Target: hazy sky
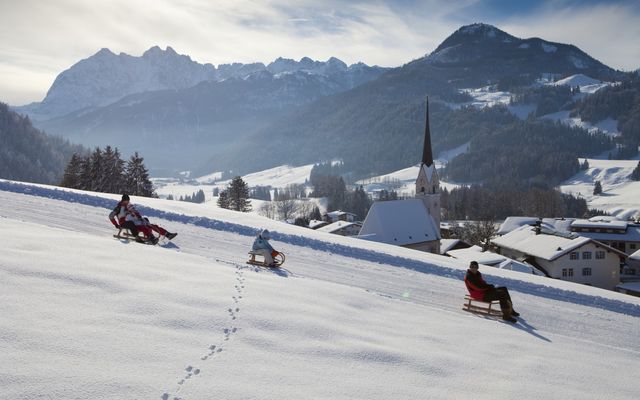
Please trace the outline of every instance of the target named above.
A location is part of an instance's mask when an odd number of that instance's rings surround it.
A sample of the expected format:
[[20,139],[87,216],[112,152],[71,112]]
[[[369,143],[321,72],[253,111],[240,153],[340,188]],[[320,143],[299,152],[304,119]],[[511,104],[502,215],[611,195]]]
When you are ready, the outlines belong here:
[[415,0],[381,1],[316,0],[0,0],[0,101],[15,105],[42,100],[57,75],[81,59],[89,57],[103,47],[137,56],[154,45],[169,46],[201,63],[260,62],[268,63],[278,57],[299,59],[304,56],[322,60],[335,56],[350,64],[358,61],[385,66],[398,66],[429,53],[450,34],[462,25],[477,22],[489,23],[517,37],[540,37],[547,40],[573,44],[615,69],[632,70],[640,67],[640,1],[568,0]]

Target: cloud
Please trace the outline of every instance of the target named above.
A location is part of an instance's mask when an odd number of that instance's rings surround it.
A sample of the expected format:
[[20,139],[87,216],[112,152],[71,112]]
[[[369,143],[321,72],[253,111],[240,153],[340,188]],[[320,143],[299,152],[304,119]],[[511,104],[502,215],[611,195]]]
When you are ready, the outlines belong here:
[[514,35],[525,38],[532,37],[540,37],[546,40],[573,44],[605,64],[617,69],[628,70],[636,70],[640,65],[640,46],[638,40],[640,36],[640,12],[637,7],[627,3],[604,3],[587,6],[583,4],[577,5],[573,2],[551,2],[545,7],[534,14],[525,16],[508,18],[502,22],[500,28]]
[[[0,99],[15,105],[42,99],[57,74],[81,59],[89,57],[103,47],[137,56],[154,45],[169,46],[201,63],[268,62],[280,56],[297,59],[306,56],[323,61],[334,55],[348,63],[361,62],[386,66],[399,66],[432,51],[443,40],[461,25],[484,20],[520,37],[540,36],[545,39],[576,44],[600,60],[615,67],[629,69],[640,59],[636,38],[640,37],[638,13],[627,2],[620,5],[594,4],[578,7],[576,1],[550,0],[541,6],[510,10],[511,14],[479,12],[493,3],[476,0],[453,1],[437,0],[385,0],[371,1],[326,0],[321,2],[308,0],[129,0],[90,1],[72,0],[42,1],[38,0],[0,1]],[[502,9],[497,2],[494,9]]]

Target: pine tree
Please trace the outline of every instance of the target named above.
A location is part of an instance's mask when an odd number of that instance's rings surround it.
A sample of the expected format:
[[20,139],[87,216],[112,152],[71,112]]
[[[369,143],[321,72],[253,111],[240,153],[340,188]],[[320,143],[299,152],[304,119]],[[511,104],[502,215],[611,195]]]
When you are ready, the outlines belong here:
[[233,179],[228,189],[228,196],[230,208],[237,211],[246,212],[251,211],[251,203],[249,199],[249,190],[247,185],[240,176],[233,177]]
[[103,160],[104,166],[102,170],[103,176],[101,191],[109,193],[122,193],[125,185],[124,171],[125,163],[121,158],[118,148],[112,149],[111,146],[106,146],[103,154]]
[[65,169],[63,177],[60,186],[70,188],[76,189],[80,189],[80,180],[82,172],[83,165],[82,161],[82,157],[75,153],[74,153]]
[[86,179],[88,180],[85,184],[85,190],[100,192],[102,191],[103,183],[103,155],[102,150],[98,147],[96,147],[89,157],[86,167],[87,171]]
[[590,166],[587,159],[585,158],[584,162],[581,165],[581,170],[585,170],[584,171],[588,170]]
[[138,152],[135,152],[131,157],[127,163],[125,176],[126,178],[126,185],[125,189],[129,194],[147,197],[152,197],[155,195],[152,183],[149,179],[148,171],[144,165],[143,158],[139,156]]
[[218,197],[217,204],[220,208],[229,209],[231,208],[227,190],[224,190],[220,192]]
[[594,185],[593,195],[598,195],[602,194],[603,190],[601,183],[599,180],[597,180]]

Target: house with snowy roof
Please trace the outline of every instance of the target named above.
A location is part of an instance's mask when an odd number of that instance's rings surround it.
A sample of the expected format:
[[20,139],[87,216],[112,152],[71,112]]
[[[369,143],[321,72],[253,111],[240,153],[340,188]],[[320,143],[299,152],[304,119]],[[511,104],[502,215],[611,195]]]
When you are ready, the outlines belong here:
[[523,226],[540,226],[543,230],[554,231],[567,234],[574,233],[580,236],[587,237],[600,242],[630,255],[640,249],[640,224],[635,223],[630,221],[622,220],[612,216],[598,216],[588,219],[562,218],[547,218],[541,219],[533,217],[508,217],[500,226],[497,233],[500,235],[504,235]]
[[630,255],[639,250],[640,250],[640,224],[624,220],[609,216],[598,216],[587,219],[577,219],[572,222],[570,226],[570,231],[577,233],[581,236],[588,237],[608,245]]
[[316,229],[318,231],[324,232],[346,236],[358,236],[362,226],[362,224],[358,222],[349,222],[340,220],[335,222],[321,227]]
[[331,223],[339,221],[355,222],[357,216],[355,214],[339,210],[335,210],[337,211],[327,212],[326,217],[327,221]]
[[506,256],[532,265],[549,277],[590,285],[606,289],[613,290],[620,282],[620,260],[626,258],[626,254],[612,247],[590,238],[573,234],[553,233],[548,233],[537,226],[525,225],[499,237],[493,239],[492,243],[498,253]]
[[373,204],[366,217],[358,237],[362,239],[397,245],[423,251],[440,254],[440,197],[439,180],[432,153],[430,135],[428,101],[427,99],[425,135],[422,160],[416,182],[416,197],[412,199],[385,201],[378,201]]
[[457,249],[453,249],[446,252],[446,255],[468,264],[472,261],[475,261],[482,265],[493,267],[501,269],[506,269],[519,272],[542,275],[542,273],[535,270],[533,266],[490,251],[485,251],[479,246],[475,245],[469,247]]

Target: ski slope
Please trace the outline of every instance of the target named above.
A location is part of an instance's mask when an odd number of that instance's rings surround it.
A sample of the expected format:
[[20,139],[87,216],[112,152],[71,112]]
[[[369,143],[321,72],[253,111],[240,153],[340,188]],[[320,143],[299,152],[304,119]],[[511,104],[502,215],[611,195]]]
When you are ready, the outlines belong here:
[[[106,215],[119,197],[0,180],[0,240],[3,244],[0,260],[0,397],[8,399],[404,399],[449,398],[498,399],[527,398],[635,399],[640,388],[640,299],[616,293],[516,272],[483,268],[487,280],[510,288],[521,319],[514,325],[461,311],[465,267],[454,260],[392,246],[318,232],[250,215],[188,203],[133,197],[132,201],[154,222],[180,234],[171,242],[158,247],[116,241]],[[274,246],[288,255],[283,270],[266,270],[243,264],[255,233],[263,227],[272,230]]]

